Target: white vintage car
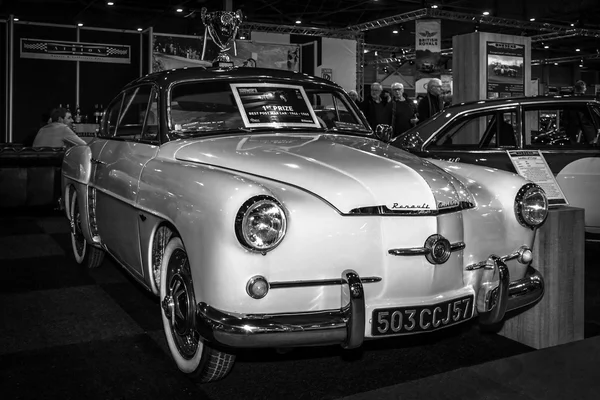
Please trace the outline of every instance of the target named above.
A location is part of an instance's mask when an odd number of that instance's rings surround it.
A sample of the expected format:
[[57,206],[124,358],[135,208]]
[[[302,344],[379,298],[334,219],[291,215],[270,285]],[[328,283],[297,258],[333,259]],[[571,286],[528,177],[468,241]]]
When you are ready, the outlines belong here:
[[389,129],[371,130],[349,96],[335,83],[303,74],[253,68],[211,69],[193,68],[152,73],[129,84],[107,107],[98,136],[87,145],[68,149],[62,170],[64,208],[71,225],[72,247],[76,261],[91,268],[99,266],[106,252],[147,289],[159,297],[165,334],[172,356],[180,370],[206,383],[226,376],[234,364],[236,349],[338,344],[346,348],[356,348],[366,340],[436,331],[477,317],[480,324],[500,323],[507,312],[536,302],[543,294],[543,279],[532,265],[532,248],[535,231],[547,217],[547,198],[539,187],[514,174],[465,164],[427,161],[385,143]]

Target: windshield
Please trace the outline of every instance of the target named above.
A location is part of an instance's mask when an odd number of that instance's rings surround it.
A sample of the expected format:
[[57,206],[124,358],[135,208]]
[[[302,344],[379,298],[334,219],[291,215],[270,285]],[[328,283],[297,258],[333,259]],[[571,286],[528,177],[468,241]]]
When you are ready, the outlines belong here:
[[372,134],[366,125],[352,101],[343,91],[331,87],[297,83],[257,82],[205,81],[180,83],[172,88],[170,93],[169,124],[171,131],[179,137],[202,136],[228,132],[238,132],[243,135],[248,132],[285,129],[290,130],[333,132],[347,132],[363,135]]

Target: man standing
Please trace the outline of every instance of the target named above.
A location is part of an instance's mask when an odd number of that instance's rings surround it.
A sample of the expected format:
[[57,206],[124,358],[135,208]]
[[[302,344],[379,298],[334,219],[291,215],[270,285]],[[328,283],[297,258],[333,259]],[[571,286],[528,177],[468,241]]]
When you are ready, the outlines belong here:
[[391,108],[389,100],[391,100],[386,96],[382,96],[383,89],[381,84],[375,81],[371,86],[370,96],[366,97],[360,105],[360,108],[364,114],[372,129],[374,129],[380,124],[389,124],[391,120]]
[[587,88],[587,86],[585,82],[581,80],[579,80],[575,83],[574,88],[574,95],[576,96],[580,96],[585,95]]
[[418,107],[418,114],[419,122],[422,122],[443,109],[443,100],[441,95],[442,91],[442,83],[440,79],[434,78],[428,82],[427,87],[427,95],[419,102]]
[[403,84],[396,82],[391,85],[392,95],[392,117],[391,124],[393,131],[393,137],[396,137],[403,133],[411,127],[417,122],[416,117],[416,110],[413,103],[405,96]]
[[87,143],[73,132],[72,128],[73,124],[73,119],[71,113],[64,108],[57,108],[51,111],[51,122],[40,129],[37,134],[33,143],[33,147],[61,147],[77,145],[86,145]]

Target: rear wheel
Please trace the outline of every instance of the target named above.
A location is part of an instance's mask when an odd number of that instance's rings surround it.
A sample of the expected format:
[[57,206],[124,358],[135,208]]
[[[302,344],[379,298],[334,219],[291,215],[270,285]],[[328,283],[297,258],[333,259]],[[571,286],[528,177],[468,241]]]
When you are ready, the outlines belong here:
[[192,376],[202,382],[210,382],[218,380],[226,376],[232,368],[235,360],[235,355],[218,350],[206,343],[196,330],[196,304],[189,261],[183,243],[179,237],[172,237],[167,245],[164,255],[161,269],[160,290],[161,312],[165,334],[170,351],[172,357],[181,371]]
[[98,248],[88,244],[84,236],[82,231],[81,214],[77,199],[77,191],[74,190],[71,197],[70,206],[71,243],[74,257],[77,263],[85,265],[89,268],[95,268],[101,265],[104,258],[105,252]]

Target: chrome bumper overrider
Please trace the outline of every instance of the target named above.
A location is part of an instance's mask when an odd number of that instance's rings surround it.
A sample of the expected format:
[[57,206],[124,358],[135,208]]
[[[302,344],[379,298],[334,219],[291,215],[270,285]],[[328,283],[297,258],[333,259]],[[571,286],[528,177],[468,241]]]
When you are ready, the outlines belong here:
[[[343,309],[289,314],[236,315],[223,312],[203,303],[198,303],[197,320],[197,327],[201,336],[210,341],[230,347],[239,348],[291,347],[298,346],[340,344],[345,348],[356,348],[363,344],[365,329],[365,303],[363,287],[359,276],[355,271],[347,270],[342,275],[342,304],[347,304]],[[477,299],[477,308],[481,323],[488,324],[499,322],[506,312],[534,303],[542,297],[544,290],[543,278],[535,268],[529,267],[524,279],[509,283],[507,266],[499,259],[490,257],[492,284],[488,290],[480,290]],[[499,279],[495,279],[494,272]],[[495,281],[499,282],[493,286]]]

